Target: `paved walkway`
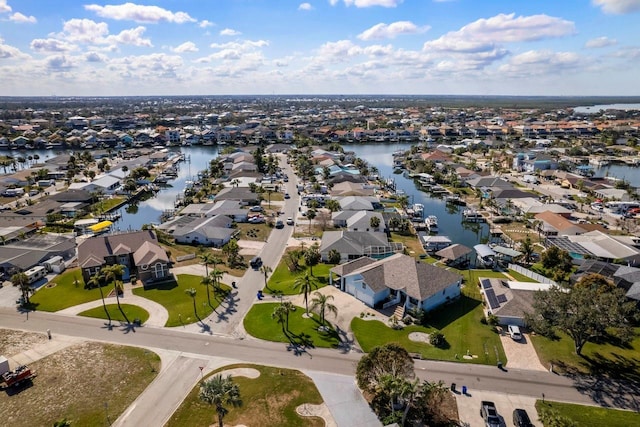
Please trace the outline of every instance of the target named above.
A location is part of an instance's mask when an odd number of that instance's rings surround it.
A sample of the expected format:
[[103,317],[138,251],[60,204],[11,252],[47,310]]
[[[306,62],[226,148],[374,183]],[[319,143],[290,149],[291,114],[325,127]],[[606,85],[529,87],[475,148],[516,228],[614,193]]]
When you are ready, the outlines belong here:
[[[146,310],[149,314],[149,318],[144,324],[145,327],[164,327],[168,319],[168,312],[163,306],[146,298],[134,295],[131,288],[125,285],[124,295],[120,297],[121,304],[130,304],[138,306]],[[60,310],[55,313],[66,315],[76,315],[82,312],[93,308],[102,306],[102,300],[97,300]],[[116,296],[105,297],[106,304],[117,304]]]
[[41,359],[50,355],[73,345],[84,341],[84,339],[75,337],[53,334],[51,339],[43,343],[37,344],[28,350],[22,352],[6,358],[9,360],[10,369],[14,369],[19,366],[31,364]]

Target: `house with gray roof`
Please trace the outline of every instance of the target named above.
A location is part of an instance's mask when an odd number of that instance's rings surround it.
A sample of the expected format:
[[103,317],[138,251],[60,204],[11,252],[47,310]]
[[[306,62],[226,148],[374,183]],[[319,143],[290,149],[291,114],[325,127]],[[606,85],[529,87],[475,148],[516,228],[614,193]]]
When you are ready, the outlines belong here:
[[145,284],[166,279],[172,276],[169,270],[170,260],[165,250],[159,244],[155,234],[151,229],[133,232],[104,235],[89,238],[80,243],[77,250],[78,256],[78,264],[81,268],[83,279],[87,282],[105,266],[119,264],[125,267],[122,280],[127,281],[131,276],[135,276]]
[[[383,231],[387,228],[383,217],[381,213],[377,212],[361,210],[358,211],[348,210],[346,211],[338,211],[332,213],[332,220],[334,227],[344,227],[349,231]],[[379,221],[378,227],[374,228],[371,227],[371,217],[377,217]]]
[[399,243],[389,242],[385,233],[381,232],[353,231],[324,231],[321,241],[320,252],[323,261],[327,262],[329,252],[335,249],[341,256],[341,262],[355,259],[364,256],[370,256],[376,258],[382,258],[402,251],[403,245]]
[[230,241],[232,237],[238,234],[238,230],[231,228],[233,221],[228,217],[224,215],[217,215],[212,217],[193,218],[190,223],[177,225],[172,233],[176,243],[221,247]]
[[216,201],[226,200],[230,200],[239,202],[243,205],[256,204],[259,202],[259,196],[257,193],[251,192],[249,188],[245,187],[228,187],[221,190],[215,197]]
[[339,203],[342,210],[350,210],[354,211],[359,210],[364,210],[371,211],[375,209],[380,203],[378,198],[374,196],[346,196],[337,199]]
[[462,276],[449,270],[419,261],[412,257],[399,253],[380,260],[369,258],[355,260],[330,269],[330,282],[337,280],[339,288],[371,307],[387,308],[399,304],[404,310],[415,309],[432,310],[459,297],[462,280]]

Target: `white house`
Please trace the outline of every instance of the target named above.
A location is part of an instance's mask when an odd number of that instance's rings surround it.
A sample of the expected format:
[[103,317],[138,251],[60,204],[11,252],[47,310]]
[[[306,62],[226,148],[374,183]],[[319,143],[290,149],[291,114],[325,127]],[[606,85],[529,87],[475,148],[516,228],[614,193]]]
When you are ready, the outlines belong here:
[[459,297],[462,280],[462,276],[449,270],[419,261],[412,257],[402,254],[395,254],[391,256],[377,261],[371,258],[361,258],[335,267],[330,270],[330,280],[333,284],[334,274],[338,276],[338,282],[340,289],[352,295],[369,306],[374,307],[386,308],[395,305],[400,305],[405,309],[413,309],[420,308],[427,311],[432,310],[443,304]]

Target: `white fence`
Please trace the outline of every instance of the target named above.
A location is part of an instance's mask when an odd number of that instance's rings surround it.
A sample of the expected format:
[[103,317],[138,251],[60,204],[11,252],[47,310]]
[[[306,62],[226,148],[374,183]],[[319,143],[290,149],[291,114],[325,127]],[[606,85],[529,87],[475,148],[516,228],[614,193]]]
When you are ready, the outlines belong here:
[[515,264],[508,264],[508,268],[531,279],[535,280],[539,283],[544,283],[546,284],[558,286],[557,282],[554,281],[546,277],[525,268],[519,265]]

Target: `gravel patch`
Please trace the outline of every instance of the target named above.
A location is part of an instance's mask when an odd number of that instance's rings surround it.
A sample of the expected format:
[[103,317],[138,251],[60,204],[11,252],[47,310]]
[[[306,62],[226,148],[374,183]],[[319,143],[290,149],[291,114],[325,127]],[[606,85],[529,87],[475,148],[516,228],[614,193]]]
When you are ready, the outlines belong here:
[[258,370],[251,368],[235,368],[220,372],[220,374],[224,376],[231,375],[232,377],[236,376],[240,376],[245,377],[252,379],[258,378],[260,376],[260,372]]
[[48,341],[47,335],[43,333],[35,333],[11,330],[7,329],[0,329],[0,355],[7,357],[7,358],[22,352],[28,350],[34,346]]
[[430,334],[425,333],[421,332],[411,332],[408,337],[411,341],[420,342],[428,344],[430,343],[429,338],[430,340]]

